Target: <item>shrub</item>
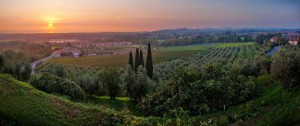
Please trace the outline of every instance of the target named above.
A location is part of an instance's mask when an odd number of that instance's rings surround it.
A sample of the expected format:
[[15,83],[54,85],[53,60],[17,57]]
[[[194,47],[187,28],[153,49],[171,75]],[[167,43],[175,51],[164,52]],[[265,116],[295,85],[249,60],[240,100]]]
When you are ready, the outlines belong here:
[[133,71],[131,66],[127,66],[126,70],[125,71],[122,75],[122,78],[124,89],[126,89],[126,95],[130,97],[132,99],[134,99],[134,95],[133,88],[132,88],[134,84],[135,80],[135,71]]
[[25,55],[20,52],[18,52],[11,50],[7,50],[2,53],[4,54],[0,54],[0,72],[7,73],[12,75],[19,80],[24,81],[26,81],[30,79],[32,70],[31,65],[28,60],[27,61]]
[[90,99],[92,95],[98,95],[102,93],[103,92],[102,89],[103,86],[101,82],[99,81],[98,76],[88,73],[84,74],[81,74],[81,76],[76,77],[75,82],[80,85],[80,87],[89,95]]
[[16,61],[14,62],[9,60],[9,61],[6,62],[4,67],[3,70],[4,73],[8,73],[12,75],[19,80],[24,81],[26,81],[30,79],[32,70],[30,63],[26,61],[20,60],[22,61]]
[[132,96],[135,101],[137,102],[141,100],[141,98],[145,96],[148,92],[148,77],[146,71],[146,69],[141,66],[139,66],[137,72],[135,80],[132,86],[132,92],[133,96]]
[[114,68],[108,68],[104,70],[100,73],[100,79],[102,83],[103,83],[105,87],[107,92],[111,99],[115,99],[116,97],[120,92],[120,80],[121,82],[120,75],[120,71],[118,69]]
[[300,52],[298,47],[287,47],[283,49],[276,55],[275,55],[274,59],[271,65],[271,72],[274,78],[282,81],[282,83],[283,87],[292,89],[292,88],[300,86],[300,75],[299,77],[300,71]]
[[[166,113],[170,110],[181,108],[186,111],[191,115],[197,115],[213,111],[222,109],[231,105],[235,105],[253,98],[257,95],[257,90],[255,80],[255,78],[250,76],[246,77],[243,75],[237,75],[236,77],[232,78],[221,73],[217,74],[217,71],[223,71],[221,67],[212,66],[204,66],[203,71],[195,72],[195,69],[183,69],[183,68],[176,70],[167,82],[152,93],[147,95],[140,103],[140,107],[145,115],[161,116]],[[212,76],[214,75],[218,75],[218,77]],[[219,69],[221,70],[214,70]]]
[[30,84],[40,90],[44,91],[48,93],[57,93],[65,95],[69,95],[72,99],[73,100],[84,100],[85,94],[83,90],[75,83],[67,79],[64,79],[52,74],[48,73],[45,73],[39,77],[34,78],[31,82]]
[[65,66],[61,64],[48,64],[39,71],[44,72],[45,72],[53,74],[59,77],[63,78],[67,77],[67,74]]

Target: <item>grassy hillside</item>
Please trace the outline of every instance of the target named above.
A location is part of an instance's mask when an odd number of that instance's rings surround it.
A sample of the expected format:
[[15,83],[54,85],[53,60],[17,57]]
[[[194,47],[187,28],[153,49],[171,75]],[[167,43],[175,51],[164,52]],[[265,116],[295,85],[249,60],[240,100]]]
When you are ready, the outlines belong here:
[[119,99],[117,103],[113,101],[99,101],[99,99],[105,99],[105,97],[96,97],[93,99],[93,103],[99,102],[100,105],[94,105],[83,103],[75,103],[53,95],[47,94],[36,89],[26,83],[18,81],[13,78],[9,75],[0,74],[0,125],[53,125],[57,126],[64,125],[132,125],[156,125],[160,124],[165,125],[203,124],[214,125],[277,125],[300,125],[300,94],[299,90],[289,91],[281,87],[279,82],[274,82],[272,77],[270,75],[266,75],[258,77],[257,82],[262,92],[260,97],[237,106],[231,106],[225,111],[218,111],[208,114],[191,117],[184,115],[180,115],[173,118],[145,117],[137,117],[121,109],[119,112],[113,111],[102,105],[106,105],[113,108],[120,108],[120,105],[127,104],[128,100],[123,98]]
[[272,76],[268,75],[258,76],[256,83],[260,86],[257,87],[261,90],[261,94],[259,97],[236,106],[231,106],[225,111],[217,111],[209,114],[205,114],[200,116],[191,117],[189,121],[195,121],[201,124],[216,125],[244,126],[300,126],[300,91],[298,90],[291,91],[283,88],[278,81],[273,81]]
[[[0,125],[9,126],[14,125],[18,126],[21,125],[30,126],[34,125],[53,126],[99,126],[126,125],[142,125],[146,124],[150,125],[157,125],[156,120],[149,122],[151,118],[137,117],[131,114],[129,111],[133,105],[129,105],[129,110],[125,108],[117,112],[108,107],[119,108],[125,104],[128,104],[128,100],[125,98],[121,98],[114,101],[110,101],[105,97],[96,97],[89,103],[76,103],[57,96],[56,96],[42,92],[36,89],[27,83],[19,81],[15,79],[9,75],[5,74],[0,74]],[[100,102],[97,105],[96,102]]]
[[108,115],[104,112],[105,108],[101,108],[101,106],[95,107],[91,106],[87,106],[77,103],[72,102],[40,91],[34,88],[27,83],[21,82],[16,80],[10,76],[6,75],[0,74],[0,117],[8,118],[11,121],[17,125],[33,125],[56,125],[54,126],[63,125],[103,125],[105,117]]
[[143,116],[141,112],[139,110],[137,105],[132,101],[131,102],[129,97],[115,97],[117,98],[113,100],[109,98],[111,97],[105,96],[93,96],[87,100],[87,102],[95,104],[99,104],[108,108],[109,108],[113,109],[117,111],[122,111],[126,106],[126,109],[134,115],[137,116]]
[[[300,93],[299,89],[291,90],[284,89],[278,81],[273,81],[273,78],[269,75],[265,75],[257,78],[257,83],[259,84],[259,88],[262,90],[262,95],[258,98],[257,98],[252,101],[245,103],[246,107],[242,109],[247,110],[242,113],[244,115],[249,115],[245,117],[251,117],[246,119],[239,124],[244,125],[256,125],[263,126],[268,125],[273,126],[277,126],[290,125],[288,126],[296,125],[300,125]],[[237,113],[240,110],[236,110]]]

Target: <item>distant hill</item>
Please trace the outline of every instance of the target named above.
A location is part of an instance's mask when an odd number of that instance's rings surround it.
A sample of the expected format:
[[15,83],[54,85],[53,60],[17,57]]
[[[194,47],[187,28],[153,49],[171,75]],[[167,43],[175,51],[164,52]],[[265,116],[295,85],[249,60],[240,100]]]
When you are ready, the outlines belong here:
[[164,33],[175,34],[179,34],[196,33],[200,33],[217,32],[225,32],[229,31],[235,33],[246,33],[263,32],[293,32],[299,30],[300,30],[300,28],[296,29],[292,29],[278,28],[212,28],[194,29],[184,28],[181,28],[177,29],[168,29],[153,31],[152,33],[162,34]]
[[0,33],[0,40],[18,39],[35,40],[40,40],[61,39],[80,39],[84,40],[86,39],[91,40],[96,40],[98,41],[104,39],[112,40],[112,41],[116,38],[118,38],[118,40],[131,40],[143,38],[149,38],[153,37],[158,38],[163,37],[169,37],[168,35],[173,34],[171,35],[178,34],[187,34],[208,33],[219,33],[228,32],[236,34],[250,33],[263,32],[292,32],[299,31],[300,29],[300,28],[295,29],[273,28],[209,28],[197,29],[183,28],[180,28],[176,29],[165,29],[153,31],[143,32],[104,32],[82,33],[50,33],[52,34],[46,33],[16,33],[8,34]]

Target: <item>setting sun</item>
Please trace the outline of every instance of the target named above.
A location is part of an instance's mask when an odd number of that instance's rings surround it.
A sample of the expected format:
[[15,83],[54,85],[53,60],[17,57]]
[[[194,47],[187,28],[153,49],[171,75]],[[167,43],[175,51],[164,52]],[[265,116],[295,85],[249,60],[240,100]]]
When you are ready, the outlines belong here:
[[53,27],[53,23],[48,23],[48,27],[51,28]]
[[69,125],[85,125],[89,126],[100,125],[181,125],[185,126],[202,125],[267,125],[271,126],[282,125],[300,126],[300,0],[0,0],[0,126],[13,125],[48,125],[52,126]]
[[[24,0],[0,0],[0,32],[11,33],[19,32],[23,33],[46,32],[54,29],[58,32],[98,32],[109,31],[113,32],[140,31],[150,31],[164,29],[172,29],[180,27],[193,28],[217,28],[230,27],[234,28],[249,27],[262,27],[267,28],[272,27],[281,28],[279,27],[290,28],[299,27],[299,4],[299,0],[289,0],[293,2],[263,0],[265,2],[258,2],[234,0],[225,1],[219,0],[212,1],[208,0],[166,0],[167,1],[154,0],[150,2],[146,0],[127,0],[125,5],[118,0],[91,0],[88,2],[84,0]],[[172,4],[168,3],[172,1]],[[282,8],[280,11],[278,8]]]

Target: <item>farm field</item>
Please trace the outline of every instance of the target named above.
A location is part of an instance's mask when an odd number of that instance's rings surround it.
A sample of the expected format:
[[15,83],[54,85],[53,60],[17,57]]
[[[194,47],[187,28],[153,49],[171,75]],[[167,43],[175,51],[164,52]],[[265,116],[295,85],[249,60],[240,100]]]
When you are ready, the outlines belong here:
[[[79,66],[98,67],[125,67],[128,62],[128,54],[118,54],[114,55],[109,55],[91,56],[75,58],[71,57],[63,58],[55,58],[48,61],[51,63],[58,63],[70,65],[75,66]],[[175,59],[182,57],[189,56],[198,52],[200,51],[177,51],[176,53],[172,52],[164,51],[154,51],[153,54],[154,63],[158,63],[160,62],[167,61]],[[144,51],[144,57],[146,61],[146,55],[147,57],[146,51]]]
[[[243,64],[250,63],[253,61],[253,57],[257,54],[259,54],[261,50],[256,46],[258,45],[245,45],[243,46],[236,46],[220,48],[208,48],[201,52],[199,52],[193,55],[193,56],[181,58],[167,62],[165,62],[159,63],[154,66],[155,67],[155,71],[154,72],[159,76],[167,78],[167,76],[170,70],[180,67],[186,67],[195,65],[196,66],[201,66],[202,64],[213,63],[219,63],[225,65],[229,67],[233,65],[234,64]],[[229,45],[233,45],[234,44],[229,44]]]
[[196,45],[180,46],[164,47],[158,48],[158,50],[163,51],[193,51],[202,50],[208,47],[212,47],[216,45],[217,44],[208,44],[206,45]]
[[38,0],[0,0],[0,126],[300,126],[300,23],[299,10],[300,0],[263,0],[259,1],[223,0],[216,1],[202,0],[155,0],[144,2],[137,0],[116,1],[110,0]]
[[230,43],[224,43],[218,44],[214,47],[220,48],[221,47],[229,47],[242,46],[249,45],[253,45],[256,43],[254,42],[243,42],[241,43],[234,42]]
[[202,50],[209,47],[215,47],[219,48],[224,47],[233,47],[240,46],[253,45],[256,43],[254,42],[239,42],[241,43],[235,42],[231,42],[229,43],[216,43],[206,44],[196,45],[180,46],[164,47],[157,48],[157,50],[164,51],[191,51]]
[[[124,48],[126,49],[122,49],[115,55],[107,55],[91,56],[75,58],[71,57],[61,58],[55,58],[50,60],[49,62],[54,63],[58,63],[76,66],[101,67],[125,67],[128,62],[128,55],[129,51],[130,51],[134,52],[134,48]],[[224,47],[236,47],[249,45],[253,45],[256,43],[252,42],[248,42],[246,43],[233,43],[211,44],[197,45],[181,46],[165,47],[155,48],[153,52],[154,63],[156,64],[164,61],[168,61],[183,57],[190,56],[201,51],[203,51],[208,48],[213,47],[221,48]],[[146,50],[144,50],[144,58],[146,58]],[[123,52],[127,50],[127,53]],[[137,47],[139,46],[134,45]]]
[[76,58],[72,57],[62,58],[58,58],[50,59],[49,62],[52,63],[58,63],[67,65],[78,66],[98,67],[103,67],[116,66],[123,66],[125,62],[126,64],[128,61],[128,55],[104,55],[100,56],[89,56]]

